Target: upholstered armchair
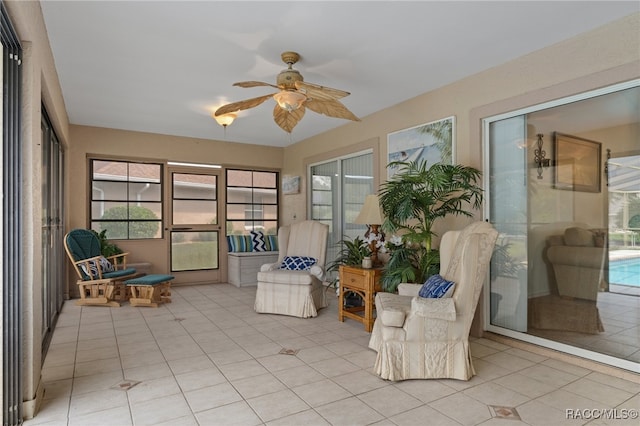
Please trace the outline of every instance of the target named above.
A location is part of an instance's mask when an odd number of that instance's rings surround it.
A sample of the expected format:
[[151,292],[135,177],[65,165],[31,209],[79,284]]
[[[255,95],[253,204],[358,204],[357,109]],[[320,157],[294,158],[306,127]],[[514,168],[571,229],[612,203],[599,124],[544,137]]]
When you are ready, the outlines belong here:
[[278,239],[279,253],[278,262],[263,265],[257,275],[257,288],[254,308],[256,312],[288,315],[305,318],[318,316],[317,310],[327,306],[327,302],[323,283],[325,276],[325,265],[328,231],[328,226],[316,221],[304,221],[299,223],[281,227],[278,231]]
[[606,247],[607,230],[593,230],[580,227],[570,227],[565,230],[563,235],[555,235],[548,238],[548,247],[546,255],[553,268],[559,296],[563,296],[596,301],[600,289],[608,288],[606,281],[608,277],[608,253]]
[[410,379],[445,378],[468,380],[475,374],[468,339],[471,325],[497,237],[497,231],[487,222],[476,222],[459,231],[448,231],[442,237],[440,247],[441,264],[440,275],[446,280],[455,282],[453,294],[448,298],[424,298],[417,295],[422,285],[410,284],[399,284],[399,294],[379,292],[375,299],[377,316],[368,347],[378,352],[373,371],[382,378],[393,381]]

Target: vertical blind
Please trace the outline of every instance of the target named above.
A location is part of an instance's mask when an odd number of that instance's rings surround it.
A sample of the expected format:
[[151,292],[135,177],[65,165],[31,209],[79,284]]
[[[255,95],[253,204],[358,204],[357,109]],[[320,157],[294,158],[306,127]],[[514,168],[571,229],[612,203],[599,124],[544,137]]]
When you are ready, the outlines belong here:
[[363,205],[366,195],[377,192],[373,185],[373,155],[370,151],[334,159],[311,166],[310,170],[311,192],[310,197],[311,203],[310,218],[330,225],[327,250],[327,262],[331,262],[336,259],[340,251],[339,242],[346,238],[351,239],[364,233],[364,225],[358,225],[353,223]]
[[21,47],[4,5],[0,1],[0,35],[3,56],[2,119],[3,144],[2,149],[2,196],[3,200],[2,215],[2,256],[3,260],[2,281],[2,295],[3,335],[2,339],[3,425],[19,425],[22,421],[22,280],[22,244],[20,239],[22,227],[21,183],[22,179],[21,166],[22,160],[21,137],[21,116],[20,112],[21,100]]

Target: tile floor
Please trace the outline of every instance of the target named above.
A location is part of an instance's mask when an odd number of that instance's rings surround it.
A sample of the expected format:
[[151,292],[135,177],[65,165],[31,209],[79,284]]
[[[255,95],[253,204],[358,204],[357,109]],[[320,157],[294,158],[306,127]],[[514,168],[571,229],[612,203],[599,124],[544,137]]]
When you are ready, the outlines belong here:
[[[593,412],[576,412],[582,419],[567,418],[567,409],[617,409],[605,412],[621,418],[640,409],[640,380],[625,380],[486,339],[473,339],[471,344],[477,375],[471,381],[437,380],[385,381],[370,373],[376,354],[367,348],[369,336],[361,324],[351,320],[337,321],[336,298],[330,295],[330,307],[320,311],[318,318],[306,319],[254,313],[252,306],[256,287],[240,288],[225,284],[173,288],[173,303],[156,308],[134,308],[125,303],[121,308],[79,307],[67,301],[58,322],[42,372],[46,392],[39,414],[24,425],[124,425],[372,425],[574,425],[637,424],[637,420],[609,420],[588,418]],[[291,349],[295,354],[281,354],[282,349]]]
[[[640,292],[640,287],[631,287],[615,285],[611,285],[610,292],[602,292],[598,293],[597,305],[602,323],[605,331],[598,334],[590,334],[553,330],[530,330],[531,333],[547,339],[598,352],[634,362],[640,363]],[[621,293],[626,290],[629,293]]]

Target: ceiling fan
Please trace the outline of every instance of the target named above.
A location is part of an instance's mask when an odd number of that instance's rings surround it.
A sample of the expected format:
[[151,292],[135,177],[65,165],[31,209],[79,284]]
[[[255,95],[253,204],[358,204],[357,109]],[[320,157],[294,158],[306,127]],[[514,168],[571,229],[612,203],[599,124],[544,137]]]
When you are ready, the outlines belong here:
[[277,102],[273,112],[275,122],[285,131],[290,133],[297,124],[303,117],[307,108],[317,113],[332,117],[360,121],[357,117],[342,104],[338,99],[347,96],[351,93],[340,90],[305,82],[300,72],[291,67],[301,58],[297,52],[285,52],[280,56],[289,67],[279,73],[276,81],[277,85],[256,81],[237,82],[232,85],[247,88],[261,86],[267,86],[279,89],[279,92],[228,104],[217,109],[213,115],[216,117],[255,107],[272,98]]

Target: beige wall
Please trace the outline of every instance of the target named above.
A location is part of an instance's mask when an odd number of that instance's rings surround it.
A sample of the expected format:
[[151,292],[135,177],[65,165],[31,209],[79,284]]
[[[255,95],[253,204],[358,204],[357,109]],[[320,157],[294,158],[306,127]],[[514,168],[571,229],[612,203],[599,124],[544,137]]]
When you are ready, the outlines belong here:
[[[306,176],[305,159],[321,156],[323,152],[341,149],[368,140],[376,140],[380,153],[377,171],[381,177],[386,175],[387,134],[402,129],[454,115],[456,116],[456,162],[482,168],[481,123],[482,118],[567,96],[615,83],[640,77],[640,14],[635,14],[616,22],[501,65],[363,118],[361,122],[348,123],[335,129],[285,148],[283,174]],[[306,215],[305,181],[301,195],[295,198],[287,198],[291,203],[286,209]],[[446,226],[450,227],[461,226],[452,218]],[[290,215],[283,215],[285,223],[290,219]],[[443,229],[445,224],[441,223],[438,229]]]
[[69,194],[82,194],[82,198],[73,200],[69,210],[69,228],[86,227],[88,223],[86,201],[88,186],[87,156],[164,161],[215,164],[225,167],[243,167],[261,169],[278,169],[282,168],[283,148],[180,137],[93,127],[71,125],[70,132],[73,143],[67,154],[67,164],[72,175],[83,177],[69,182],[67,190]]

